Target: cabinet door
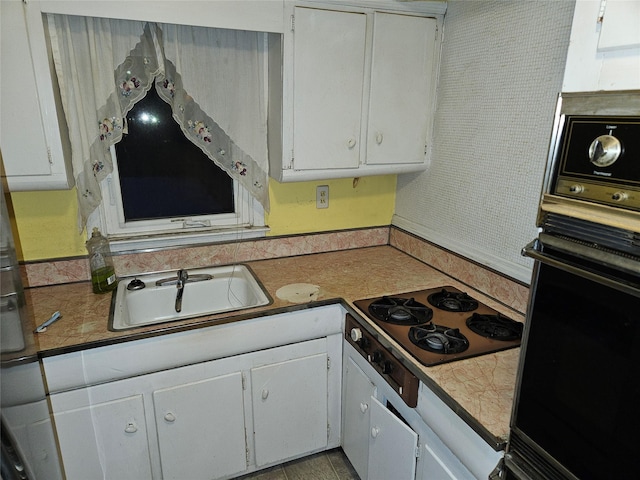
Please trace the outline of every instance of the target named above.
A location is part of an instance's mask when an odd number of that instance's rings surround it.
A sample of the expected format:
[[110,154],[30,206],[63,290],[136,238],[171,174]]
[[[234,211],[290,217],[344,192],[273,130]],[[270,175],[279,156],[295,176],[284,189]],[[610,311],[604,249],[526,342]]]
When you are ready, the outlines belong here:
[[345,371],[343,380],[344,398],[342,414],[343,418],[343,433],[342,448],[361,479],[368,479],[368,467],[370,424],[370,408],[371,398],[375,392],[375,386],[355,363],[349,357],[345,366]]
[[242,376],[240,372],[159,390],[153,392],[153,399],[163,475],[163,479],[207,479],[225,477],[240,473],[247,469],[242,380]]
[[598,43],[598,51],[616,50],[628,48],[636,48],[640,47],[640,2],[635,2],[624,0],[607,0]]
[[433,71],[436,35],[436,20],[432,18],[417,17],[376,12],[374,18],[369,115],[367,135],[367,165],[403,163],[423,163],[425,159],[425,146],[431,126],[433,84],[435,77]]
[[371,396],[370,407],[370,436],[368,474],[368,480],[411,480],[415,479],[416,463],[417,434],[412,430],[389,410],[382,405],[377,399]]
[[2,108],[0,114],[0,141],[5,172],[10,190],[32,190],[67,189],[73,184],[72,175],[65,162],[70,160],[69,142],[66,133],[66,125],[59,115],[62,107],[57,103],[47,53],[42,18],[37,5],[33,6],[19,0],[1,0],[0,5],[0,55],[2,59],[0,101]]
[[84,480],[96,478],[119,480],[151,478],[150,460],[142,394],[57,413],[54,417],[65,473],[68,480]]
[[[3,158],[8,175],[49,175],[51,172],[45,140],[45,135],[37,92],[36,80],[32,62],[28,36],[23,9],[23,2],[19,0],[3,0],[1,4],[1,42],[2,73],[0,94],[2,102],[1,123]],[[16,142],[11,139],[16,135],[23,136],[26,130],[29,134],[30,142]],[[19,121],[27,118],[28,122]]]
[[256,465],[261,466],[282,461],[327,447],[327,429],[328,422],[327,355],[324,353],[254,368],[251,373]]
[[360,160],[360,141],[365,50],[366,15],[362,14],[302,8],[295,8],[294,59],[294,159],[293,166],[295,170],[357,168]]

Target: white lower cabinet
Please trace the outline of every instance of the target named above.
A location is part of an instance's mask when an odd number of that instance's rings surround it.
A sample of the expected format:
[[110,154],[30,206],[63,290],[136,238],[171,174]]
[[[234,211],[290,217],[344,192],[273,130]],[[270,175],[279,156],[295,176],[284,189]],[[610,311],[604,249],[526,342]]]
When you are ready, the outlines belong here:
[[369,446],[368,478],[373,480],[378,479],[412,480],[415,478],[418,435],[379,401],[375,397],[371,397],[370,435]]
[[85,404],[78,408],[61,408],[57,413],[54,405],[54,416],[58,439],[64,463],[66,479],[82,479],[86,480],[96,478],[123,479],[134,479],[151,478],[151,465],[143,396],[139,394],[95,403],[91,401],[91,391],[84,391],[75,397],[85,396],[86,402],[79,398],[69,404],[71,407],[78,403]]
[[[329,442],[329,429],[334,429],[338,439],[340,432],[339,405],[341,369],[340,333],[331,336],[172,369],[49,395],[67,480],[115,479],[225,479],[338,445],[338,441]],[[328,368],[332,354],[336,357],[334,369]]]
[[323,400],[328,398],[328,386],[327,353],[319,354],[255,368],[251,369],[252,398],[256,462],[259,467],[276,463],[282,460],[299,456],[307,452],[317,451],[326,448],[328,437],[327,429],[328,407],[327,402]]
[[239,371],[230,374],[159,390],[153,392],[153,399],[163,478],[176,480],[219,477],[225,477],[243,472],[247,469],[242,377]]
[[344,365],[343,422],[343,449],[361,479],[378,479],[411,480],[415,479],[416,461],[416,451],[418,435],[375,397],[376,387],[365,373],[354,362],[352,358],[346,357]]
[[371,399],[375,394],[375,386],[371,381],[353,361],[350,357],[345,357],[343,383],[344,387],[343,396],[343,435],[342,446],[352,465],[361,479],[368,479],[369,441],[370,409]]
[[409,408],[399,396],[349,343],[345,342],[343,364],[343,413],[342,417],[343,439],[342,448],[362,480],[472,480],[476,478],[434,432],[415,409]]

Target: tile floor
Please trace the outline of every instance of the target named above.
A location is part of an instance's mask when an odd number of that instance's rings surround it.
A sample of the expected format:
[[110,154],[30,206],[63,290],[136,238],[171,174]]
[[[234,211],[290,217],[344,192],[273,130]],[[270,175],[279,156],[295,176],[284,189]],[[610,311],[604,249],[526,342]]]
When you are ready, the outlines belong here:
[[359,480],[358,476],[341,449],[339,448],[306,457],[248,475],[239,478],[243,480]]

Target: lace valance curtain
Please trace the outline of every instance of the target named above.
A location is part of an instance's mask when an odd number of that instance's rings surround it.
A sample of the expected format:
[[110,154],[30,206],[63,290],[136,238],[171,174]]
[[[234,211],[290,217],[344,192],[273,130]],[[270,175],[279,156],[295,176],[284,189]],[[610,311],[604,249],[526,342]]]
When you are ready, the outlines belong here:
[[265,60],[262,33],[72,16],[48,15],[48,25],[54,61],[72,145],[72,163],[78,193],[80,229],[84,227],[89,216],[102,202],[100,183],[113,169],[109,147],[120,140],[127,127],[124,119],[135,103],[142,98],[155,82],[158,93],[172,108],[173,116],[186,136],[219,166],[244,187],[268,210],[268,174],[266,114]]

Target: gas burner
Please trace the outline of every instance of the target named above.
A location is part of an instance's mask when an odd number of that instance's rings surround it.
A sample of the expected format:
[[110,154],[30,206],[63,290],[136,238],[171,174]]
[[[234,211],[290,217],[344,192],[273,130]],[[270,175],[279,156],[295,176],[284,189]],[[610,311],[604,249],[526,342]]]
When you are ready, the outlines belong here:
[[450,328],[438,325],[430,324],[421,326],[411,327],[409,333],[409,338],[413,344],[424,350],[436,353],[453,354],[464,352],[469,346],[469,342],[465,336],[460,332],[458,328]]
[[467,327],[474,332],[484,337],[497,340],[508,341],[517,340],[522,337],[523,325],[499,313],[494,315],[475,313],[466,320]]
[[459,292],[448,291],[443,287],[441,291],[433,293],[427,297],[430,304],[442,310],[454,312],[467,312],[475,310],[478,308],[478,301],[474,299],[465,293]]
[[412,298],[407,299],[405,298],[384,297],[371,303],[368,308],[369,313],[379,320],[384,322],[401,325],[420,325],[429,322],[433,315],[432,309],[416,301]]

